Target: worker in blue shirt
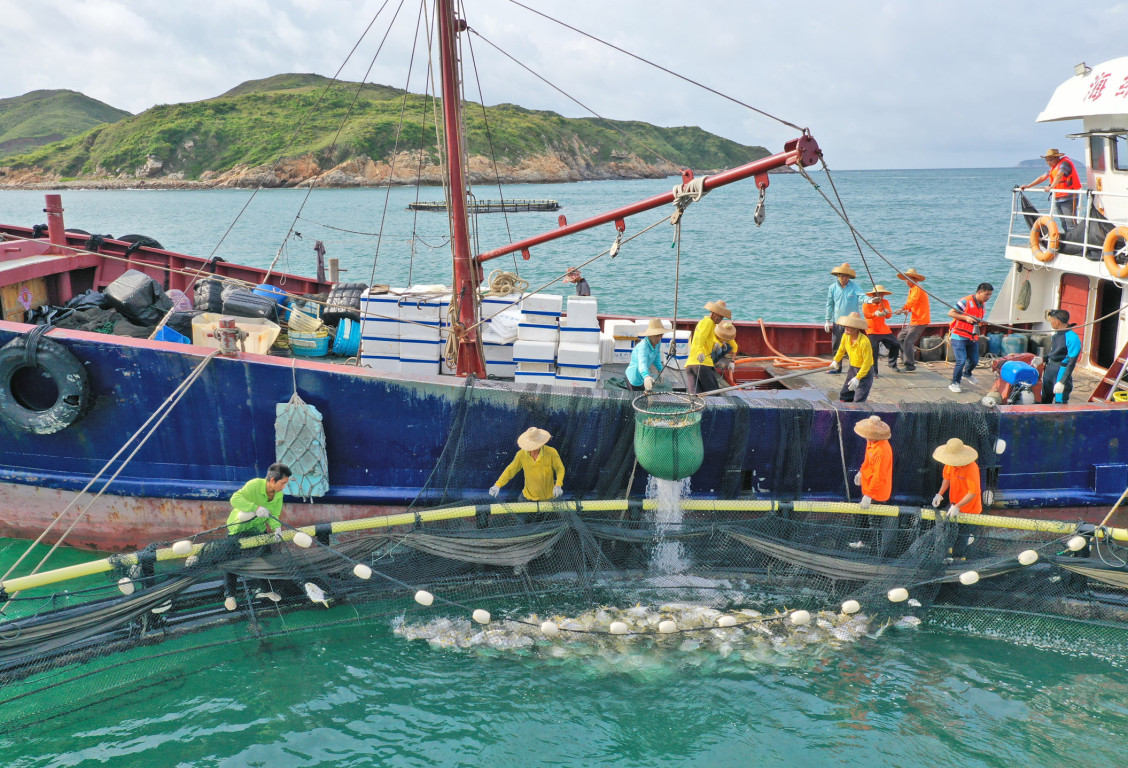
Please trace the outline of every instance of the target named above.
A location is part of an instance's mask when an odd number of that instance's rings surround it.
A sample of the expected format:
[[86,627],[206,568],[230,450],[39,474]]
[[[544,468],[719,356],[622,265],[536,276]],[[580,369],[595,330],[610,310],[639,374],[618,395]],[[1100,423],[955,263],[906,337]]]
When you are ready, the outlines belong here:
[[662,337],[667,332],[661,320],[651,319],[647,328],[642,335],[643,337],[633,348],[629,365],[626,370],[626,374],[629,390],[634,391],[643,390],[648,391],[652,389],[655,380],[661,373],[661,360],[660,350]]
[[1042,390],[1042,403],[1054,402],[1060,404],[1068,403],[1073,386],[1072,374],[1082,350],[1082,343],[1078,334],[1072,330],[1073,324],[1069,322],[1070,318],[1069,311],[1062,309],[1047,310],[1046,317],[1051,327],[1055,332],[1052,338],[1050,351],[1046,358]]
[[[829,288],[826,308],[824,330],[831,334],[831,348],[832,354],[838,350],[844,331],[843,327],[833,321],[837,318],[856,314],[860,315],[862,310],[861,306],[863,293],[860,286],[852,280],[857,275],[847,262],[831,270],[831,274],[836,276],[837,280]],[[831,369],[832,374],[838,372]]]

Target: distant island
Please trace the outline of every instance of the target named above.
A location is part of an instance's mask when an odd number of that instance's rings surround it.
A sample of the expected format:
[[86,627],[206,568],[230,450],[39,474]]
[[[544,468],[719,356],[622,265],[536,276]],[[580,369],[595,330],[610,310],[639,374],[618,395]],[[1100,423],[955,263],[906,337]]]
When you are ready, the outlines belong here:
[[[39,91],[0,101],[0,138],[10,150],[0,154],[0,188],[136,188],[291,187],[306,184],[335,187],[442,182],[433,109],[429,97],[378,84],[338,82],[314,74],[285,74],[246,82],[215,98],[190,103],[159,105],[134,116],[72,91]],[[489,107],[467,102],[464,111],[471,183],[567,182],[580,180],[667,177],[689,167],[700,173],[750,162],[770,154],[763,146],[745,146],[694,127],[659,127],[644,122],[573,118],[503,103]],[[409,116],[400,129],[400,111]]]

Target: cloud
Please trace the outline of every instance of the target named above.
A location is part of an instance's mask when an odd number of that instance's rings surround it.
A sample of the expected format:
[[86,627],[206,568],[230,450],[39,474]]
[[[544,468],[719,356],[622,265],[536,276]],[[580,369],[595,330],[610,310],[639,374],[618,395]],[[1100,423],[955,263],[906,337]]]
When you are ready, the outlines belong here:
[[[1121,54],[1118,43],[1128,34],[1128,2],[1070,7],[1040,0],[1022,2],[868,3],[715,0],[691,5],[671,0],[574,0],[566,4],[527,0],[526,4],[797,125],[810,127],[834,168],[1009,166],[1060,143],[1074,125],[1035,126],[1033,118],[1079,60],[1097,63]],[[0,41],[0,98],[39,88],[70,88],[136,113],[153,105],[214,97],[243,81],[285,72],[334,74],[378,8],[382,14],[341,75],[348,80],[362,78],[397,7],[400,15],[368,79],[402,87],[420,7],[417,1],[299,0],[199,0],[189,3],[141,0],[0,0],[6,33]],[[484,42],[490,40],[602,116],[672,125],[698,125],[737,141],[779,149],[796,131],[685,83],[542,18],[506,0],[467,0],[469,23],[483,38],[471,38],[486,103],[510,102],[578,117],[588,112],[513,64]],[[466,90],[476,100],[478,80],[467,71]],[[419,64],[411,88],[422,91],[424,70]],[[426,54],[420,42],[417,63]]]

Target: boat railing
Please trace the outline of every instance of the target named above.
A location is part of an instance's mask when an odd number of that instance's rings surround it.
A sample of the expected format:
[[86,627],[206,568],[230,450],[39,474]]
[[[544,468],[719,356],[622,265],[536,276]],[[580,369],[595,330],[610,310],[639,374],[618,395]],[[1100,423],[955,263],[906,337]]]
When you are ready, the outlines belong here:
[[[1060,253],[1067,256],[1072,255],[1095,260],[1100,260],[1105,232],[1113,227],[1128,226],[1128,219],[1107,217],[1103,212],[1104,201],[1113,198],[1128,198],[1128,194],[1105,191],[1051,189],[1047,187],[1029,187],[1024,191],[1050,193],[1048,210],[1027,210],[1022,207],[1023,191],[1018,186],[1012,190],[1012,202],[1008,245],[1029,247],[1031,231],[1036,220],[1042,216],[1050,216],[1058,228],[1060,235]],[[1060,192],[1076,199],[1072,214],[1058,199]],[[1122,210],[1128,209],[1128,203],[1115,206]],[[1083,227],[1077,228],[1078,223],[1084,223]],[[1093,223],[1101,225],[1092,228]]]

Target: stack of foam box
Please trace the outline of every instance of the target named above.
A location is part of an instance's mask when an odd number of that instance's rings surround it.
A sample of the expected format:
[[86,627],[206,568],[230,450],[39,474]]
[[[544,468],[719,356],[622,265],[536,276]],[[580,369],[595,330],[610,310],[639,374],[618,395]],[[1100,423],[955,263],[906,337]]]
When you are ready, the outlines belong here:
[[379,371],[400,373],[400,323],[398,317],[400,296],[397,288],[386,293],[372,294],[367,290],[361,294],[361,335],[360,364]]
[[632,351],[639,338],[639,334],[647,328],[647,323],[642,323],[629,319],[607,319],[604,324],[603,343],[611,345],[612,353],[610,362],[624,364],[629,363]]
[[516,364],[514,378],[517,383],[554,383],[556,352],[559,341],[559,319],[562,312],[563,300],[561,296],[537,294],[521,299],[521,317],[518,327],[518,337],[513,347],[513,360]]
[[596,299],[591,297],[569,297],[567,310],[560,327],[560,341],[557,351],[556,383],[566,386],[579,387],[594,387],[598,384],[602,362],[602,358]]
[[674,348],[674,356],[669,361],[669,367],[675,370],[683,370],[688,362],[688,353],[692,332],[688,330],[682,330],[672,331],[669,321],[663,321],[663,325],[668,329],[662,338],[661,349],[661,359],[664,366],[670,356],[671,344]]
[[508,314],[521,303],[524,294],[517,293],[504,296],[486,296],[481,299],[481,314],[483,321],[483,346],[487,375],[503,378],[514,378],[518,365],[514,360],[514,348],[515,340],[501,341],[504,336],[490,333],[493,317],[504,313]]
[[440,361],[442,357],[443,344],[441,326],[450,303],[450,294],[427,294],[411,293],[401,297],[398,305],[399,331],[399,357],[401,373],[412,375],[436,375],[440,373]]

